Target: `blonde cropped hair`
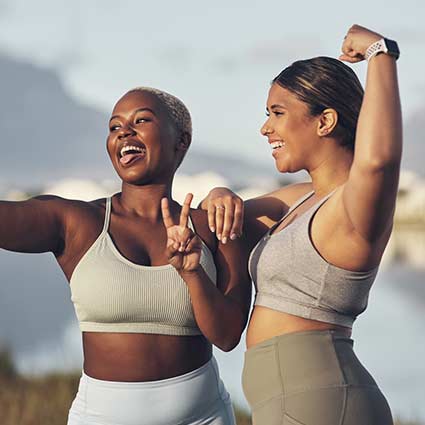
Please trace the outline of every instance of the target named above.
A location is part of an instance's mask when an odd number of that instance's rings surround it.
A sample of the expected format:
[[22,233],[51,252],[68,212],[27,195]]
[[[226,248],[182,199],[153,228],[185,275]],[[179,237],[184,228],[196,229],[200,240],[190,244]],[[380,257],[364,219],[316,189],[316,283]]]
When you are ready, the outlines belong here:
[[172,120],[177,129],[183,133],[187,133],[191,139],[192,135],[192,122],[190,114],[188,109],[182,101],[173,95],[161,90],[154,88],[140,86],[142,87],[137,87],[129,91],[129,93],[138,91],[143,92],[150,93],[157,97],[164,105]]

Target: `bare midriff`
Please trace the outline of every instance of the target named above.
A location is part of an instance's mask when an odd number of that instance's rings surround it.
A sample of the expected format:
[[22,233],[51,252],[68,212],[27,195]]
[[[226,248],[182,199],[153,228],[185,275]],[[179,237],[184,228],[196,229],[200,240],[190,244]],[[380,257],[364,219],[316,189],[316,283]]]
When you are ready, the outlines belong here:
[[273,337],[286,334],[314,330],[337,330],[343,332],[347,337],[351,337],[351,329],[346,327],[308,319],[260,306],[255,306],[251,316],[247,332],[246,342],[247,348],[249,348]]
[[199,368],[210,360],[212,353],[211,344],[202,336],[175,336],[144,334],[83,332],[84,372],[89,376],[100,380],[130,382],[137,382],[152,381],[170,378],[184,374]]

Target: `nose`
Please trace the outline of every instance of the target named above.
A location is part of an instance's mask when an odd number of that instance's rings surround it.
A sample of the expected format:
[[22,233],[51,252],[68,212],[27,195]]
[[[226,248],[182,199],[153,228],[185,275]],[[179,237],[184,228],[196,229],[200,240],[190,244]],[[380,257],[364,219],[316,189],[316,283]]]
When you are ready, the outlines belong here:
[[119,139],[124,139],[130,136],[135,135],[135,133],[134,129],[130,126],[122,126],[120,130],[118,136]]
[[262,126],[260,130],[260,132],[263,136],[267,136],[272,133],[273,130],[270,127],[268,121],[270,120],[266,120],[266,121]]

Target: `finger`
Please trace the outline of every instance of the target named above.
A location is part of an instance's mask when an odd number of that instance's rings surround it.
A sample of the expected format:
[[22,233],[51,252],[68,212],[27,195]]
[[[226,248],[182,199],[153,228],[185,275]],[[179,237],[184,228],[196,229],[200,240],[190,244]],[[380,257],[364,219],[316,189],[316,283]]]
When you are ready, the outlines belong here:
[[224,217],[223,229],[221,241],[225,244],[230,236],[230,232],[233,224],[234,218],[234,210],[235,206],[233,200],[225,204]]
[[188,253],[196,250],[197,247],[199,243],[198,239],[195,235],[191,240],[189,240],[187,245],[185,249],[185,252]]
[[167,229],[173,226],[174,226],[174,224],[170,211],[168,198],[162,198],[161,201],[161,208],[163,219],[164,224]]
[[177,240],[177,242],[179,246],[178,250],[180,251],[178,252],[183,252],[190,241],[195,235],[191,229],[187,228],[186,228],[178,235]]
[[179,247],[179,243],[175,242],[174,242],[167,246],[166,251],[166,255],[168,259],[172,258],[177,254]]
[[216,228],[215,223],[215,206],[210,203],[209,202],[208,209],[208,224],[211,231],[211,232],[215,232]]
[[218,239],[221,240],[223,229],[224,220],[224,216],[225,210],[223,206],[219,205],[220,206],[216,206],[215,213],[215,214],[216,234]]
[[193,198],[193,194],[192,193],[188,193],[185,198],[182,208],[180,216],[180,226],[185,227],[187,227],[190,210],[190,206]]
[[244,209],[244,205],[242,200],[238,200],[240,201],[236,203],[235,208],[234,214],[233,225],[230,233],[230,237],[233,241],[236,237],[241,236],[243,231]]
[[346,55],[343,54],[339,56],[339,58],[340,60],[345,61],[351,63],[355,63],[359,62],[363,60],[363,58],[357,57],[353,57]]

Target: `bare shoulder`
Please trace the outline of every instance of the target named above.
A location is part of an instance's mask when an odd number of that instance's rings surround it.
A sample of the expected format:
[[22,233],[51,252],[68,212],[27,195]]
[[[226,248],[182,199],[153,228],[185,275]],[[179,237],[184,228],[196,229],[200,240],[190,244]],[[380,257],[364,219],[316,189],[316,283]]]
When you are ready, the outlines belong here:
[[278,189],[268,194],[262,196],[269,196],[277,199],[281,201],[284,209],[290,208],[296,201],[307,193],[313,190],[312,182],[302,182],[288,185]]
[[39,195],[30,200],[36,207],[42,210],[54,212],[58,216],[60,217],[64,225],[67,226],[71,225],[75,222],[79,222],[81,224],[88,219],[89,221],[92,216],[97,216],[105,210],[105,199],[99,199],[87,202],[79,200],[69,199],[54,195]]
[[72,200],[63,198],[56,200],[63,212],[64,218],[64,246],[62,251],[55,257],[69,281],[76,266],[84,254],[99,236],[102,231],[105,218],[106,202],[104,198],[91,201]]
[[245,210],[244,233],[246,233],[252,246],[278,221],[299,198],[312,190],[312,186],[311,182],[305,182],[288,185],[268,193],[244,202]]

